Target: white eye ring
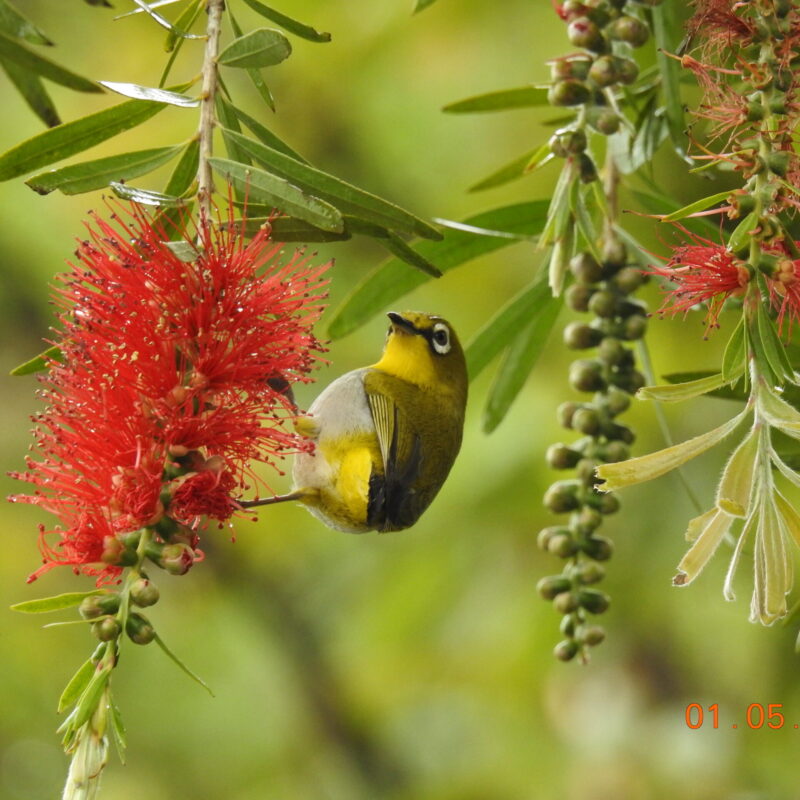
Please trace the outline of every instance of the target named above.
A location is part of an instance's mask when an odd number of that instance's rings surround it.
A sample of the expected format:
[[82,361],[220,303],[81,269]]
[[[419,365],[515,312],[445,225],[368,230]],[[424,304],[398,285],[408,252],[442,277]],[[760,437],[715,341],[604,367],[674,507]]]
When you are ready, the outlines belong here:
[[439,322],[434,325],[431,337],[431,343],[435,352],[442,355],[446,354],[451,350],[450,333],[449,328],[443,323]]

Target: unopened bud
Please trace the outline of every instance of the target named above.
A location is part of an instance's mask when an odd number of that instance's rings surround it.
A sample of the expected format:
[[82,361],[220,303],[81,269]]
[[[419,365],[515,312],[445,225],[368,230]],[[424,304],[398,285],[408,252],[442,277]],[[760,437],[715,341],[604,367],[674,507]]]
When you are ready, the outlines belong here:
[[116,613],[120,605],[120,598],[118,594],[110,593],[111,594],[91,595],[83,599],[78,608],[79,613],[83,619],[92,619],[109,614]]
[[138,613],[134,612],[129,615],[126,625],[126,632],[129,638],[135,643],[144,645],[150,643],[155,637],[155,630],[147,619]]
[[537,584],[537,590],[541,597],[546,600],[552,600],[561,593],[568,592],[572,587],[571,581],[567,578],[563,576],[548,576],[540,579]]
[[554,654],[556,658],[562,661],[570,661],[577,655],[579,648],[578,643],[573,639],[565,639],[557,644],[554,649]]
[[107,617],[92,624],[92,631],[96,637],[102,641],[111,641],[115,639],[119,636],[121,628],[119,623],[115,617]]
[[573,106],[585,103],[589,100],[591,93],[588,87],[580,81],[573,79],[561,80],[551,85],[548,91],[548,102],[554,106]]
[[593,614],[600,614],[605,612],[608,608],[610,604],[610,599],[605,593],[597,590],[589,589],[583,589],[578,593],[579,603],[582,608]]
[[141,607],[145,607],[153,605],[159,600],[160,594],[158,589],[148,578],[140,578],[135,581],[131,587],[130,594],[131,599],[134,604]]

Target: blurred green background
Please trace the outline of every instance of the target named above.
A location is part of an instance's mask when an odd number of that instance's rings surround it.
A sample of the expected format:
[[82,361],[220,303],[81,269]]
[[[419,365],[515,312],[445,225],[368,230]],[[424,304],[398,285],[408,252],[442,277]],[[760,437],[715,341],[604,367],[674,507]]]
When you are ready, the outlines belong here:
[[[570,356],[555,332],[541,361],[509,416],[491,437],[481,432],[481,410],[492,376],[489,369],[473,387],[462,454],[438,499],[414,529],[401,534],[352,536],[329,531],[296,506],[264,510],[257,524],[236,524],[236,542],[212,528],[203,541],[209,557],[183,578],[154,575],[163,595],[151,618],[168,644],[212,685],[215,699],[184,678],[158,650],[127,645],[113,687],[129,728],[129,763],[112,761],[103,782],[102,800],[195,798],[201,800],[484,800],[661,798],[754,800],[798,797],[794,755],[800,743],[800,689],[793,626],[768,630],[748,624],[749,570],[742,568],[740,600],[727,605],[720,594],[728,554],[720,554],[695,585],[680,591],[670,587],[687,518],[695,513],[678,480],[671,476],[624,493],[622,511],[605,525],[617,545],[605,585],[613,604],[602,620],[609,634],[588,667],[552,659],[559,616],[535,594],[536,580],[560,567],[536,547],[536,532],[552,521],[540,499],[554,475],[543,463],[545,448],[566,436],[555,424],[555,405],[572,396],[565,378]],[[314,45],[296,40],[293,58],[269,72],[279,111],[274,118],[252,97],[253,112],[314,163],[426,215],[457,219],[504,203],[549,196],[557,171],[551,168],[484,196],[464,192],[473,181],[545,139],[550,111],[522,110],[493,115],[446,116],[440,106],[471,94],[548,79],[544,60],[570,50],[549,2],[444,0],[413,18],[408,0],[275,0],[283,10],[333,33],[332,44]],[[15,601],[92,586],[89,579],[56,570],[29,587],[24,578],[39,564],[35,508],[0,505],[4,555],[0,568],[0,794],[4,800],[47,800],[58,796],[67,765],[55,735],[58,693],[93,646],[89,632],[78,625],[41,631],[41,619],[2,611]],[[41,198],[17,181],[1,185],[0,372],[40,351],[52,319],[47,286],[70,256],[88,210],[103,205],[99,195]],[[115,22],[110,9],[29,0],[20,6],[59,43],[52,57],[93,78],[156,84],[162,63],[162,31],[143,15]],[[425,284],[400,305],[444,314],[467,341],[503,301],[529,280],[539,262],[532,246],[518,245]],[[723,334],[703,342],[701,314],[685,321],[652,321],[651,347],[657,373],[712,366],[719,357]],[[1,378],[3,471],[20,468],[29,442],[28,417],[38,408],[33,378]],[[91,157],[186,139],[197,125],[193,111],[168,110],[158,120],[95,149]],[[379,315],[360,331],[330,346],[331,365],[318,374],[319,384],[378,358],[386,323]],[[320,259],[334,256],[332,307],[384,256],[370,241],[320,247]],[[40,131],[40,125],[3,77],[0,150]],[[702,400],[669,412],[676,439],[704,431],[734,410],[720,402]],[[655,167],[655,182],[682,201],[696,196],[678,159],[664,152]],[[724,451],[719,449],[686,469],[697,494],[709,504]],[[744,712],[755,703],[783,703],[784,730],[747,730]],[[663,446],[651,407],[638,402],[630,415],[639,430],[638,453]],[[108,105],[109,97],[78,95],[52,87],[65,120]],[[683,716],[688,703],[719,704],[720,727],[689,730]],[[188,77],[197,72],[199,45],[188,44],[176,74]],[[635,227],[656,252],[670,236],[639,220]],[[310,385],[298,399],[307,407],[318,388]],[[230,81],[238,97],[248,97],[250,87]],[[137,184],[163,188],[163,174]],[[3,476],[4,495],[21,487]],[[256,23],[245,9],[240,22]]]

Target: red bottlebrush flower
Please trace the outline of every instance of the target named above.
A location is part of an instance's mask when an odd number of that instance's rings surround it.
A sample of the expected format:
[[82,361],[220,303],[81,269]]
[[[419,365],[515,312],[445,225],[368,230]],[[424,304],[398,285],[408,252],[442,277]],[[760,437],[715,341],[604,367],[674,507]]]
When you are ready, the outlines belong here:
[[[29,458],[27,471],[14,476],[36,486],[35,494],[11,498],[38,505],[59,517],[62,525],[41,535],[44,563],[32,578],[58,564],[72,565],[75,571],[98,576],[98,583],[114,580],[121,570],[111,558],[107,539],[170,519],[196,526],[201,514],[225,521],[237,508],[236,497],[255,479],[249,462],[274,463],[285,454],[309,448],[310,444],[280,425],[296,413],[286,387],[307,377],[324,350],[311,330],[322,309],[325,266],[312,266],[301,250],[285,259],[265,227],[247,244],[234,224],[218,228],[202,222],[195,238],[185,231],[183,246],[195,248],[193,261],[181,260],[142,211],[135,206],[127,223],[114,214],[113,224],[95,217],[88,239],[79,244],[72,272],[61,277],[62,286],[54,292],[63,332],[56,342],[62,355],[42,380],[46,410],[34,419],[38,459]],[[173,495],[174,509],[165,505],[163,489],[178,476],[193,473]],[[198,472],[197,463],[213,464],[222,468]]]
[[654,267],[650,272],[675,284],[675,288],[667,291],[667,296],[660,310],[661,315],[684,312],[701,303],[709,303],[709,310],[706,318],[707,330],[718,325],[717,321],[725,301],[730,297],[741,295],[750,280],[750,273],[746,266],[723,246],[687,232],[693,243],[678,246],[667,263],[661,267]]

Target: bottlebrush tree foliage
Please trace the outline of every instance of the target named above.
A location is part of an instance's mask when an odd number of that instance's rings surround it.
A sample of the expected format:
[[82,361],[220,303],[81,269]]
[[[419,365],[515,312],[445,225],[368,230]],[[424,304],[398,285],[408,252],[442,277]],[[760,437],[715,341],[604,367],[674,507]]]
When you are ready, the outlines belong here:
[[[182,576],[203,556],[200,539],[210,520],[222,525],[245,511],[247,495],[264,490],[252,467],[309,446],[286,425],[297,413],[290,386],[307,379],[325,351],[313,329],[325,299],[326,268],[300,250],[287,257],[276,242],[337,242],[356,235],[373,238],[392,256],[360,281],[335,313],[328,332],[335,338],[349,332],[421,283],[517,241],[530,244],[530,280],[479,331],[466,350],[471,379],[502,355],[483,415],[487,433],[499,425],[533,369],[565,305],[574,313],[562,328],[566,347],[586,352],[567,369],[572,394],[556,411],[569,439],[549,447],[547,463],[568,476],[549,487],[543,502],[561,520],[539,532],[539,546],[562,561],[561,571],[540,579],[537,589],[562,617],[556,657],[584,661],[606,634],[594,619],[609,607],[610,597],[597,588],[614,547],[604,523],[620,507],[616,491],[673,470],[751,423],[723,469],[713,506],[687,524],[690,547],[678,566],[675,586],[690,585],[726,537],[736,540],[724,594],[733,600],[733,574],[743,554],[752,549],[754,581],[750,619],[767,625],[787,616],[800,519],[787,490],[800,484],[794,440],[800,439],[797,349],[790,341],[800,319],[800,244],[796,230],[800,165],[795,149],[800,55],[800,3],[795,0],[694,0],[689,9],[673,0],[553,0],[553,10],[564,23],[564,54],[549,63],[551,81],[477,95],[445,106],[446,113],[496,112],[548,104],[556,109],[550,128],[531,132],[531,147],[470,187],[480,193],[555,168],[558,176],[552,198],[497,206],[458,222],[426,219],[309,163],[231,95],[224,78],[242,71],[272,110],[269,68],[291,57],[293,37],[324,45],[331,36],[257,0],[132,0],[129,12],[146,15],[166,32],[166,62],[152,86],[90,80],[42,55],[51,38],[7,0],[0,0],[0,66],[47,129],[0,156],[0,181],[22,178],[34,192],[76,195],[103,189],[117,195],[91,220],[74,262],[53,291],[60,326],[43,353],[15,370],[19,376],[39,372],[46,409],[36,420],[34,453],[17,477],[32,488],[13,497],[57,517],[40,528],[41,564],[32,579],[61,564],[95,579],[95,588],[17,605],[32,614],[77,607],[99,642],[60,696],[65,749],[72,757],[65,798],[95,797],[111,738],[123,752],[126,734],[110,686],[123,646],[155,642],[191,677],[200,680],[170,651],[143,610],[160,599],[150,575],[157,568]],[[665,288],[659,315],[706,313],[706,335],[715,336],[723,307],[740,313],[719,368],[656,382],[643,341],[654,330],[638,291],[650,279]],[[636,436],[622,416],[636,396],[659,403],[688,400],[706,393],[744,405],[723,425],[685,442],[630,459]],[[736,172],[742,185],[680,207],[650,182],[647,169],[660,148],[673,147],[686,169]],[[162,113],[196,114],[198,132],[189,140],[53,167]],[[683,241],[659,258],[645,249],[622,223],[619,192],[625,186],[654,226],[673,226]],[[83,118],[62,122],[44,82],[125,98]],[[186,82],[172,73],[181,49],[195,48],[197,76]],[[137,187],[137,180],[170,163],[175,166],[161,190]],[[685,118],[680,82],[695,81],[704,96]],[[235,16],[246,7],[261,17],[265,26],[244,31]],[[719,224],[696,227],[714,214]],[[416,0],[417,12],[435,0]]]

